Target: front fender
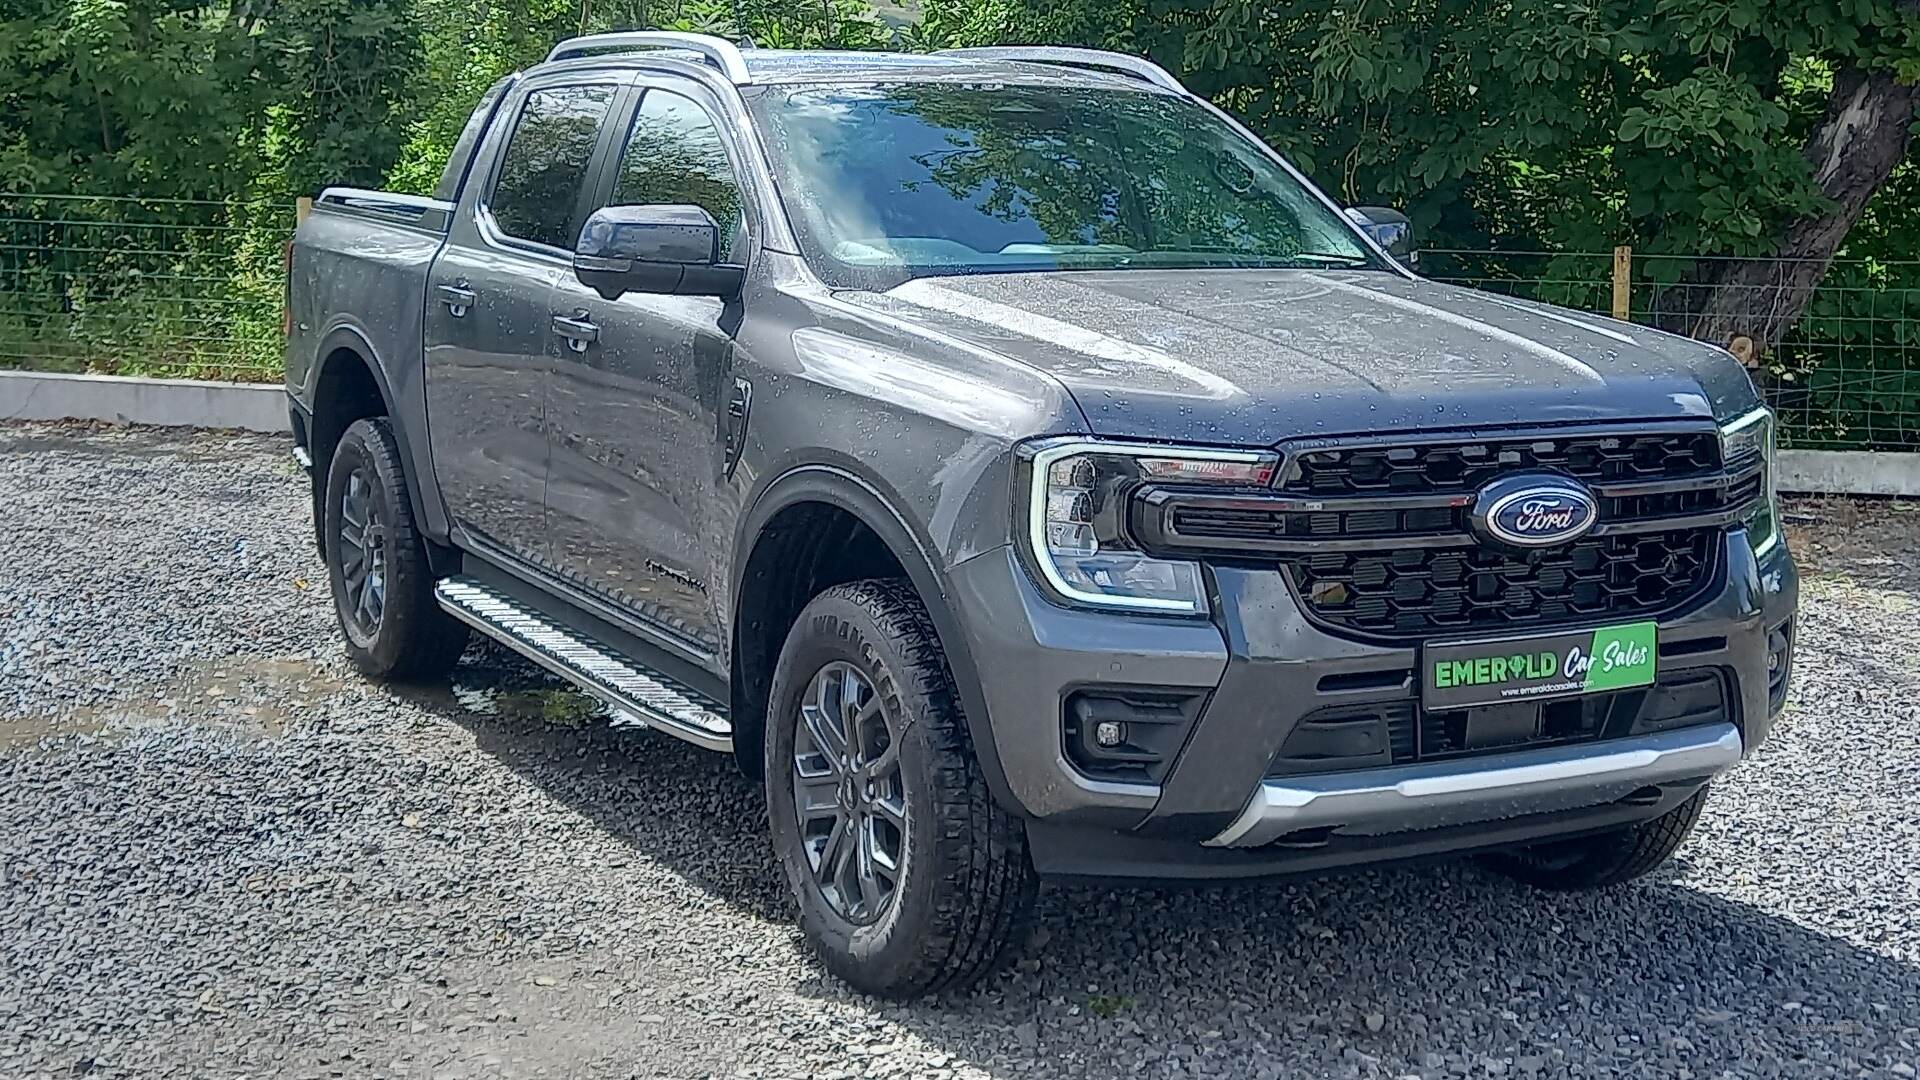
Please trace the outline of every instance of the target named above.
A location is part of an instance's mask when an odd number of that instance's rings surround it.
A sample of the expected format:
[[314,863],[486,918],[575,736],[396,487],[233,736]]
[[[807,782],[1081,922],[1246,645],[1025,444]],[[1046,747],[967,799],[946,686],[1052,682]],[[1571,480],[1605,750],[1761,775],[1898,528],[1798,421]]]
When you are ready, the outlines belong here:
[[928,539],[912,526],[877,485],[843,465],[809,464],[791,468],[763,487],[741,519],[736,537],[731,594],[738,603],[751,551],[771,521],[784,509],[806,502],[826,503],[846,511],[876,533],[902,567],[930,615],[958,693],[975,753],[994,799],[1015,815],[1024,813],[1011,793],[991,730],[979,672],[951,603],[947,576]]

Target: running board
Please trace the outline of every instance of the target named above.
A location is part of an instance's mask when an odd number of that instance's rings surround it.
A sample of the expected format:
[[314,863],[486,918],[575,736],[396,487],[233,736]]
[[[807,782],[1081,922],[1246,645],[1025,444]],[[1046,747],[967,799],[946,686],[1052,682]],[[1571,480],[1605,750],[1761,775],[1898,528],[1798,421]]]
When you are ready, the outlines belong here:
[[598,641],[565,628],[543,614],[472,577],[458,576],[439,581],[434,592],[440,605],[452,615],[576,685],[611,708],[619,719],[629,719],[710,750],[731,752],[732,730],[723,706],[678,681],[640,665]]

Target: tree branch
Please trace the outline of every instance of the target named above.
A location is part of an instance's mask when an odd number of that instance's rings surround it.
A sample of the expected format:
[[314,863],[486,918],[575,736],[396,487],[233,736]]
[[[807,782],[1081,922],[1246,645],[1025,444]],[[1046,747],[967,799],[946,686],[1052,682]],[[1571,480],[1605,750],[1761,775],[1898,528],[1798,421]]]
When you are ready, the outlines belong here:
[[1805,152],[1813,176],[1829,207],[1789,223],[1771,260],[1729,260],[1698,282],[1709,287],[1687,330],[1692,337],[1725,345],[1747,336],[1761,353],[1778,346],[1783,336],[1798,322],[1820,279],[1875,192],[1885,184],[1910,147],[1912,125],[1920,108],[1920,87],[1900,84],[1891,72],[1846,68],[1836,73],[1826,113],[1810,134]]

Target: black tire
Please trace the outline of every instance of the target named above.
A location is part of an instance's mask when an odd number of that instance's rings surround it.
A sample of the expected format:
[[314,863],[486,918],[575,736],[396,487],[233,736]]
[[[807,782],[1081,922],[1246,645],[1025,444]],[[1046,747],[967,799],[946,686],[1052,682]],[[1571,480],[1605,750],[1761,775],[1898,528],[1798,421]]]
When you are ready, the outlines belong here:
[[[773,844],[798,904],[800,928],[831,972],[862,992],[899,999],[968,985],[991,971],[1026,925],[1037,888],[1022,824],[996,804],[984,782],[940,645],[924,606],[906,582],[869,580],[833,587],[809,602],[789,634],[777,664],[770,693],[764,771]],[[892,756],[897,766],[897,796],[873,793],[862,820],[857,778],[848,791],[840,781],[860,774],[854,767],[807,783],[813,794],[834,787],[849,817],[898,842],[893,883],[883,902],[852,911],[850,901],[832,899],[817,873],[842,826],[841,810],[816,807],[806,828],[795,800],[802,760],[827,761],[813,727],[803,734],[802,703],[849,670],[869,684],[859,715],[877,707],[875,738],[848,737],[847,746],[884,745],[865,759],[877,771]],[[883,807],[890,797],[904,809],[904,829]],[[834,820],[824,841],[816,832],[822,815]],[[851,749],[845,762],[863,760]],[[896,783],[889,772],[881,787]],[[856,714],[846,731],[862,723]]]
[[1538,844],[1516,850],[1491,853],[1481,857],[1484,864],[1497,872],[1534,887],[1554,891],[1582,891],[1618,885],[1650,873],[1671,858],[1686,841],[1702,811],[1709,790],[1704,787],[1685,802],[1657,818],[1611,832]]
[[[330,585],[348,656],[359,670],[371,677],[388,680],[434,680],[445,676],[457,661],[469,638],[467,626],[443,612],[433,597],[434,579],[423,543],[414,522],[399,451],[386,417],[360,419],[346,429],[333,452],[324,490],[323,544]],[[371,599],[377,581],[379,598]]]

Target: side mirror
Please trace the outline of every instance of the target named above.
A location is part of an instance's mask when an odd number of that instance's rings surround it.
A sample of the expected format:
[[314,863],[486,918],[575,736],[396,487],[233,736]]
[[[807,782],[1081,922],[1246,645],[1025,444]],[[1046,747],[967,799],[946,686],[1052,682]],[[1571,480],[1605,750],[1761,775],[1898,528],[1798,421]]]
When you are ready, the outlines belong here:
[[1418,255],[1410,220],[1402,213],[1389,207],[1347,207],[1345,214],[1370,237],[1396,259],[1410,268],[1418,268]]
[[730,297],[738,293],[744,273],[741,267],[719,263],[719,228],[707,210],[694,205],[652,204],[602,207],[587,219],[576,244],[573,265],[576,278],[609,301],[629,292]]

